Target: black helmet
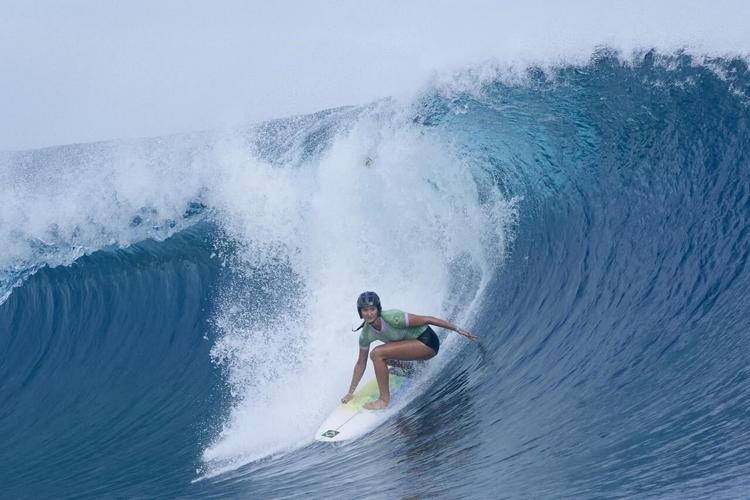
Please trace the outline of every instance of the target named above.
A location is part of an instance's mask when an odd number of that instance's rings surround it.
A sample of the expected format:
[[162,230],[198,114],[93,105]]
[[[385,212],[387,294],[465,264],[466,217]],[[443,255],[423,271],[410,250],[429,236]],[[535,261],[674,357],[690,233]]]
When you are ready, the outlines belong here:
[[368,306],[373,306],[377,307],[378,315],[382,312],[382,308],[379,296],[375,292],[371,291],[367,291],[360,294],[357,300],[357,308],[360,319],[363,317],[361,311],[362,308]]

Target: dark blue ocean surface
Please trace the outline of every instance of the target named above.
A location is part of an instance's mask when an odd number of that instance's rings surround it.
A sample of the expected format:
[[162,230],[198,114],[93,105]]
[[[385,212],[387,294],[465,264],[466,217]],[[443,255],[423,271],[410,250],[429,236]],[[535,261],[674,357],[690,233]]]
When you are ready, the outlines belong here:
[[[482,338],[478,346],[458,343],[443,353],[441,370],[420,382],[425,388],[402,411],[360,440],[338,447],[310,441],[268,450],[242,449],[247,437],[231,424],[273,405],[273,393],[255,401],[238,393],[237,369],[217,347],[247,341],[302,366],[315,364],[309,343],[290,353],[274,344],[274,337],[231,336],[276,310],[303,308],[312,287],[303,269],[318,265],[353,273],[357,269],[319,255],[295,261],[300,251],[282,241],[257,254],[247,249],[267,231],[284,229],[284,213],[315,227],[316,204],[277,211],[274,224],[237,226],[226,222],[229,213],[201,189],[189,192],[171,213],[148,206],[126,218],[128,230],[149,226],[142,236],[119,244],[93,210],[69,233],[58,223],[58,240],[24,246],[25,228],[1,228],[16,252],[3,271],[3,286],[12,291],[0,308],[0,496],[12,498],[161,497],[318,498],[344,497],[533,498],[741,498],[750,495],[750,163],[750,74],[745,61],[647,53],[628,60],[602,50],[585,66],[527,70],[523,82],[500,75],[465,88],[429,90],[405,111],[411,132],[442,145],[475,179],[474,204],[488,207],[498,192],[515,207],[506,248],[483,276],[479,266],[453,258],[444,313],[459,318],[462,308],[473,308],[461,321]],[[347,108],[265,124],[235,134],[239,150],[272,165],[269,175],[252,179],[269,192],[291,185],[315,190],[305,175],[342,154],[336,139],[383,112],[383,104],[365,108]],[[5,177],[24,179],[47,163],[80,164],[65,148],[5,156]],[[387,212],[372,213],[400,230],[432,214],[398,206],[398,218]],[[427,173],[420,177],[446,200],[468,196],[438,179]],[[189,148],[169,161],[190,162],[214,139],[186,138]],[[80,256],[57,262],[49,257],[63,242],[83,248]],[[83,146],[87,162],[102,158],[101,145]],[[387,162],[387,154],[375,144],[366,152],[376,162]],[[219,468],[210,462],[219,441],[225,461]],[[243,369],[253,378],[259,360],[249,355]],[[278,428],[261,442],[281,441],[288,429]],[[260,204],[248,212],[248,220],[265,216]],[[107,233],[97,248],[93,234]],[[115,183],[113,199],[125,196]],[[353,358],[341,361],[349,373]],[[27,192],[18,180],[18,197]]]

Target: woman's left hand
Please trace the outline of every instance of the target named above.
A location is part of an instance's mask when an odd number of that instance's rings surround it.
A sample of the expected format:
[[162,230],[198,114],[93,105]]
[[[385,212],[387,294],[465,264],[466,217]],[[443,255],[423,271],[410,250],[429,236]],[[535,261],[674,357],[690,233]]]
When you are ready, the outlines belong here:
[[467,331],[461,328],[457,328],[456,332],[466,337],[470,340],[473,341],[477,341],[478,337]]

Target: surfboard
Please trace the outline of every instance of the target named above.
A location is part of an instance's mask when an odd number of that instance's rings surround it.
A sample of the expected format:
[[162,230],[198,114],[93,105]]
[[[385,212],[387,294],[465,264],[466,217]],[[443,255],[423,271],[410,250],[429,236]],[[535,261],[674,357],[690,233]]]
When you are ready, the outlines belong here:
[[[323,442],[337,442],[357,438],[374,429],[388,418],[392,413],[388,408],[381,410],[367,410],[362,407],[368,402],[378,400],[379,392],[376,379],[372,378],[359,388],[348,403],[339,405],[321,425],[315,435],[315,440]],[[395,397],[404,390],[408,377],[391,373],[389,379],[391,399],[389,408],[393,407]]]

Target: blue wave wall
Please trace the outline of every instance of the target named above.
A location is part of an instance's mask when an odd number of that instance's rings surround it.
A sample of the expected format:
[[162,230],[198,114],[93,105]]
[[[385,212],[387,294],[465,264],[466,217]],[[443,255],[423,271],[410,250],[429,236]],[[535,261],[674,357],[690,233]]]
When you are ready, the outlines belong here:
[[[109,496],[229,496],[276,497],[351,495],[478,497],[742,497],[750,487],[750,314],[749,287],[750,149],[749,74],[745,61],[644,54],[629,62],[603,50],[585,66],[529,70],[522,85],[499,76],[463,90],[435,89],[413,103],[412,125],[450,145],[456,157],[473,165],[478,185],[490,184],[518,202],[511,252],[497,265],[478,312],[468,321],[483,342],[463,348],[400,415],[353,445],[337,449],[313,443],[193,484],[202,452],[214,437],[233,400],[209,354],[216,334],[212,320],[222,285],[233,273],[212,256],[227,237],[211,223],[199,223],[159,243],[147,240],[125,249],[104,249],[66,266],[42,269],[20,285],[0,307],[0,344],[4,357],[0,373],[1,487],[10,497]],[[306,127],[303,154],[316,156],[330,145],[330,114],[288,127]],[[267,307],[268,282],[288,281],[290,274],[271,273],[250,284],[249,307]],[[283,165],[288,150],[265,133],[256,150]]]
[[211,249],[199,227],[179,234],[164,243],[148,241],[127,249],[84,256],[68,267],[44,268],[16,290],[2,306],[0,325],[5,360],[0,371],[1,380],[3,464],[2,490],[10,497],[110,496],[127,486],[126,495],[153,495],[158,484],[190,481],[194,472],[196,443],[209,440],[205,420],[220,411],[223,387],[220,373],[209,359],[211,297],[217,283],[217,266],[210,258]]

